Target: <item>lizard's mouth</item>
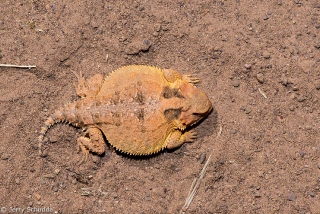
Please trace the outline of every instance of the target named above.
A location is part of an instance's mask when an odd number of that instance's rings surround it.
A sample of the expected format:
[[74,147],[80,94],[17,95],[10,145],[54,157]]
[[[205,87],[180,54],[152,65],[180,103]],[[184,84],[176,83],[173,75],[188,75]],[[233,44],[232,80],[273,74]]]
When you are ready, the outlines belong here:
[[192,126],[202,119],[206,114],[182,114],[180,118],[180,119],[183,124],[183,125],[188,126]]
[[212,111],[213,107],[210,101],[209,100],[210,105],[206,105],[209,107],[204,110],[205,111],[199,112],[190,113],[191,108],[187,110],[182,109],[182,110],[180,117],[180,121],[184,124],[182,125],[188,126],[192,126],[199,122],[202,119]]

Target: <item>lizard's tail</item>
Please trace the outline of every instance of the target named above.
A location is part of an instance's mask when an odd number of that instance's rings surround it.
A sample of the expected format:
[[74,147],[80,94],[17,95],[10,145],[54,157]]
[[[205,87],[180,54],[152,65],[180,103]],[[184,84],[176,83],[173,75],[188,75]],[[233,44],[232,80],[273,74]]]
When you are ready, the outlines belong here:
[[76,125],[75,121],[76,119],[74,112],[75,104],[76,103],[70,103],[70,104],[56,111],[50,116],[47,118],[44,124],[41,129],[40,134],[38,138],[38,142],[39,152],[41,156],[42,154],[42,149],[41,151],[43,141],[45,136],[47,132],[54,124],[62,122],[68,122],[73,124]]

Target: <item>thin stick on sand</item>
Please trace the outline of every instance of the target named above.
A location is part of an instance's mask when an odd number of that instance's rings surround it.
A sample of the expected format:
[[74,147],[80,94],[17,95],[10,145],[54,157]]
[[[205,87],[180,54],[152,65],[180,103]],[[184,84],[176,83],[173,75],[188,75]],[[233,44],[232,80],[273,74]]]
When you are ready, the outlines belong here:
[[[190,189],[185,203],[180,212],[180,214],[184,214],[187,210],[197,192],[205,174],[207,170],[209,164],[211,160],[211,157],[213,153],[213,151],[212,151],[207,160],[204,166],[199,175],[198,179],[196,179],[193,181]],[[220,129],[218,134],[217,137],[218,138],[221,134],[222,130],[222,126],[220,124]]]
[[19,65],[5,64],[0,64],[0,67],[4,67],[19,68],[24,68],[25,69],[26,68],[31,69],[32,68],[36,68],[36,66],[34,65],[29,65],[25,66],[23,65]]

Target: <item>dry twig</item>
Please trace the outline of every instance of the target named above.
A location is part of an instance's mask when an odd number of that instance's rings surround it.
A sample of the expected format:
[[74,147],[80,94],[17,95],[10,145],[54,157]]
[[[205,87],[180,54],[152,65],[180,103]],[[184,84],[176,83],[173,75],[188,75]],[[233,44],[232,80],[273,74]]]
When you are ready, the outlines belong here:
[[262,96],[266,99],[267,97],[265,93],[259,88],[258,89],[258,90]]
[[5,67],[20,68],[26,68],[31,69],[32,68],[36,68],[36,66],[34,65],[29,65],[25,66],[23,65],[19,65],[5,64],[0,64],[0,67]]
[[[198,179],[194,179],[194,181],[193,181],[190,189],[185,203],[180,212],[180,214],[184,214],[187,210],[193,199],[198,190],[200,185],[207,170],[209,164],[211,160],[211,157],[213,153],[213,151],[212,151],[209,156],[208,159],[205,164],[199,175],[199,177]],[[220,124],[220,129],[218,134],[217,137],[217,138],[221,135],[222,131],[222,127]]]

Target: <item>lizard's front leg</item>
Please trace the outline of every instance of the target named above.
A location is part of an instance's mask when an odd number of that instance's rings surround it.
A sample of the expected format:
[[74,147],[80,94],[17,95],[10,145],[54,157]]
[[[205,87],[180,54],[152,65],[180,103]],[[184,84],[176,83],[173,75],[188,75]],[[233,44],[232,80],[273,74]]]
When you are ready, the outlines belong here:
[[183,143],[188,142],[192,142],[196,139],[197,135],[197,134],[193,129],[189,131],[183,133],[182,131],[178,130],[173,131],[169,138],[167,140],[167,148],[169,149],[173,149],[178,147],[182,145]]
[[86,81],[84,78],[81,71],[79,72],[79,76],[76,72],[72,71],[76,76],[78,80],[78,84],[76,87],[76,92],[78,96],[83,97],[92,97],[96,95],[98,93],[103,82],[103,77],[101,74],[97,74],[91,77],[89,77]]

